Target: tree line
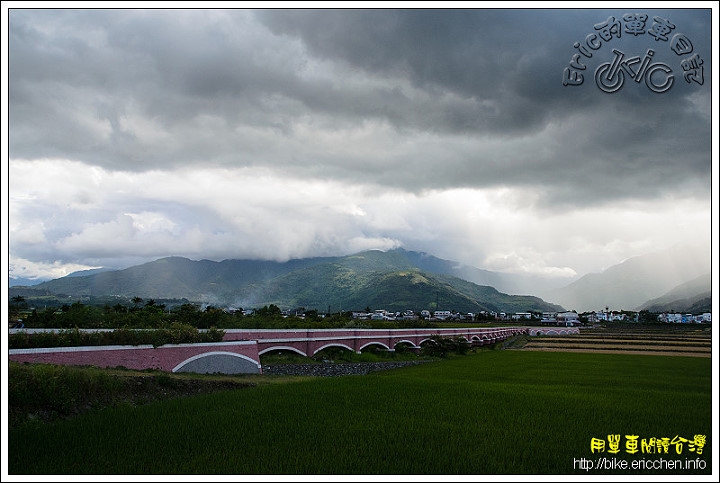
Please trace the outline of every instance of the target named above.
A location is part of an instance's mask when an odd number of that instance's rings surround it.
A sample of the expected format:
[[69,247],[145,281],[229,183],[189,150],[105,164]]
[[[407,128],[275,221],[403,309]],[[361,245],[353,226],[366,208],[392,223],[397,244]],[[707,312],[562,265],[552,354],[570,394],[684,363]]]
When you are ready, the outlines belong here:
[[25,328],[83,329],[87,328],[100,329],[159,329],[177,325],[188,326],[197,329],[273,329],[352,328],[376,328],[381,329],[414,327],[421,328],[438,326],[426,321],[394,321],[354,320],[351,312],[328,314],[321,314],[316,310],[309,310],[297,315],[284,315],[279,307],[273,304],[264,306],[253,311],[252,315],[244,315],[242,309],[230,313],[221,308],[187,303],[168,309],[165,304],[157,303],[152,299],[144,300],[139,297],[134,297],[129,305],[121,304],[98,306],[84,304],[78,301],[58,307],[49,307],[42,309],[29,309],[23,297],[13,297],[10,304],[10,321],[21,321],[20,325]]

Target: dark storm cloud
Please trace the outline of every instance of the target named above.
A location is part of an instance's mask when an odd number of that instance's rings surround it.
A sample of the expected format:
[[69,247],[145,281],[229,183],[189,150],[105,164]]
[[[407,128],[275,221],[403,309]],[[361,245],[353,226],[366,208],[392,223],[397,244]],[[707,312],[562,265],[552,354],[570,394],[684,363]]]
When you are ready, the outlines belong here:
[[[648,29],[655,16],[672,19],[678,30],[691,36],[696,51],[705,54],[704,87],[682,82],[682,77],[677,75],[675,90],[661,95],[637,88],[610,96],[590,87],[590,78],[582,88],[562,87],[559,74],[576,52],[572,45],[594,31],[594,26],[613,16],[619,19],[626,10],[609,11],[523,10],[483,10],[461,11],[413,10],[409,11],[340,11],[306,12],[263,11],[259,17],[276,32],[301,38],[312,53],[389,78],[406,75],[413,85],[427,93],[457,95],[463,102],[443,102],[416,118],[400,115],[393,117],[422,132],[461,134],[502,144],[495,149],[479,149],[457,152],[437,150],[426,165],[417,160],[409,175],[420,185],[424,176],[439,186],[490,186],[501,184],[550,187],[546,200],[573,205],[596,202],[598,198],[577,196],[586,187],[602,187],[603,197],[655,197],[670,189],[696,191],[710,196],[711,139],[709,109],[710,64],[710,11],[650,11]],[[655,60],[674,61],[654,43],[627,33],[613,45],[634,53],[638,47],[657,49]],[[396,174],[409,164],[399,163]],[[525,141],[534,135],[538,138],[531,143]],[[402,111],[403,105],[389,106]],[[584,75],[591,77],[591,68]]]
[[[528,129],[545,117],[547,110],[532,102],[537,86],[533,83],[523,83],[523,79],[539,66],[547,71],[546,56],[557,56],[561,42],[556,40],[536,51],[531,39],[557,22],[556,16],[527,22],[533,13],[523,11],[511,12],[499,10],[368,10],[282,11],[260,11],[257,16],[276,33],[300,38],[312,54],[385,79],[405,79],[413,87],[433,98],[452,95],[462,102],[419,103],[424,110],[417,107],[418,100],[408,98],[376,99],[384,104],[384,111],[395,114],[387,118],[399,127],[407,127],[434,132],[457,132],[475,134],[494,132],[507,134]],[[547,82],[551,76],[539,75],[540,83]]]
[[[257,17],[274,32],[300,38],[313,54],[336,61],[346,62],[350,66],[390,77],[407,77],[413,85],[438,94],[449,91],[469,100],[501,99],[509,104],[507,122],[501,117],[494,119],[503,127],[487,126],[498,130],[509,129],[527,122],[515,106],[523,105],[530,110],[552,111],[553,100],[564,101],[566,94],[557,81],[575,50],[572,45],[594,31],[594,26],[612,16],[619,20],[627,10],[504,9],[442,10],[413,9],[409,10],[268,10],[258,12]],[[710,50],[710,11],[656,10],[649,15],[669,17],[691,35],[699,47]],[[613,40],[613,46],[634,36],[625,32],[625,38]]]
[[513,69],[513,63],[528,40],[517,36],[517,21],[528,14],[521,11],[510,12],[493,10],[363,10],[283,11],[261,11],[256,16],[276,33],[300,37],[313,54],[335,60],[340,60],[367,71],[394,77],[408,77],[415,86],[431,90],[435,88],[452,91],[468,97],[475,96],[494,98],[508,69]]
[[[12,273],[48,277],[96,266],[114,266],[171,255],[216,259],[249,258],[283,260],[403,246],[483,268],[569,276],[598,270],[633,256],[687,239],[688,233],[707,238],[711,184],[711,10],[639,10],[648,14],[647,29],[657,16],[671,20],[704,59],[704,85],[685,82],[679,59],[665,42],[623,31],[585,59],[582,86],[562,86],[563,73],[579,50],[572,45],[594,32],[597,24],[635,10],[553,9],[254,10],[236,9],[8,9],[9,236]],[[672,66],[675,85],[660,95],[627,77],[622,91],[606,95],[595,85],[594,70],[612,59],[614,48],[629,57],[653,54],[652,62]]]
[[[563,198],[583,184],[600,184],[614,196],[655,196],[659,186],[683,184],[709,194],[710,156],[710,69],[710,10],[647,10],[648,16],[665,16],[690,37],[705,60],[705,85],[684,83],[680,74],[672,91],[659,95],[634,84],[612,96],[598,91],[591,79],[595,66],[612,56],[609,46],[588,62],[585,85],[562,87],[561,76],[576,51],[572,45],[593,31],[593,26],[611,16],[619,18],[628,10],[525,10],[503,9],[451,10],[274,10],[256,11],[11,10],[9,48],[10,154],[16,158],[61,157],[121,170],[170,169],[185,165],[274,167],[294,175],[388,184],[409,190],[516,185],[527,187],[547,186],[546,201]],[[626,34],[612,45],[640,55],[653,39]],[[657,60],[670,60],[658,47]]]

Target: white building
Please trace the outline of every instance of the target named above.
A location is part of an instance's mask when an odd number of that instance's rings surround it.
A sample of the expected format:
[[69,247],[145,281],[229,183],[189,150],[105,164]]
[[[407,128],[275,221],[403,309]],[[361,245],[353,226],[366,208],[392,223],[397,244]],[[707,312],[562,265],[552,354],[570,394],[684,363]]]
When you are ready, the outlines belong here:
[[579,315],[575,312],[563,312],[557,314],[556,319],[558,325],[565,326],[570,326],[579,325],[580,323],[579,319]]

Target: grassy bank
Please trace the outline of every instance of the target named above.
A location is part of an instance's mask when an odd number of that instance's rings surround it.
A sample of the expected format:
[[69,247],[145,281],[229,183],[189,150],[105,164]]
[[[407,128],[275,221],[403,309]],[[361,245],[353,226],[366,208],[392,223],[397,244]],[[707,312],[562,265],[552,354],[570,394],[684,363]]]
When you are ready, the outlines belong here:
[[[475,354],[402,369],[360,376],[308,379],[292,384],[259,384],[253,387],[149,403],[141,406],[121,405],[50,423],[28,421],[9,430],[9,474],[492,474],[586,474],[572,463],[574,459],[598,457],[591,452],[591,438],[606,439],[608,434],[637,435],[641,438],[707,435],[707,443],[700,458],[706,462],[705,475],[711,472],[711,359],[700,358],[508,351],[483,351]],[[628,459],[651,456],[626,454],[624,442],[617,457]],[[644,474],[687,474],[691,471],[653,471]],[[679,458],[697,458],[686,446]]]

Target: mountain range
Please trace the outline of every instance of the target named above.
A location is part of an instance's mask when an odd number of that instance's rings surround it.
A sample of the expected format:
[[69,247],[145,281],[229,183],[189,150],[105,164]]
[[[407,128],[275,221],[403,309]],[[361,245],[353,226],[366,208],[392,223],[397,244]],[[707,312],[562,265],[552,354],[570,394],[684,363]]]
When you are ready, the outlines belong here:
[[[301,307],[335,311],[372,309],[401,310],[443,309],[464,312],[501,312],[556,311],[563,308],[532,296],[505,294],[488,285],[481,285],[453,275],[459,264],[420,253],[397,249],[385,252],[372,250],[348,256],[309,258],[281,262],[252,260],[196,261],[180,257],[169,257],[121,270],[74,274],[25,288],[14,287],[10,290],[22,295],[113,296],[129,298],[136,296],[155,299],[180,298],[216,305],[251,308],[272,304],[284,309]],[[461,271],[475,274],[476,278],[492,277],[494,273],[466,267]]]
[[[273,304],[285,309],[301,307],[338,311],[382,308],[389,310],[456,310],[462,312],[494,311],[507,313],[539,311],[575,310],[579,312],[609,308],[632,310],[649,309],[687,311],[691,307],[709,312],[711,285],[709,263],[690,255],[690,250],[677,249],[629,259],[600,273],[589,274],[564,287],[557,287],[530,277],[484,270],[441,259],[425,253],[397,249],[384,252],[373,250],[347,256],[307,258],[283,262],[251,260],[196,261],[180,257],[168,257],[120,270],[97,270],[78,272],[29,287],[10,287],[10,295],[42,295],[139,297],[157,299],[183,299],[216,305],[250,308]],[[517,293],[524,287],[535,287],[527,290],[528,295]]]

